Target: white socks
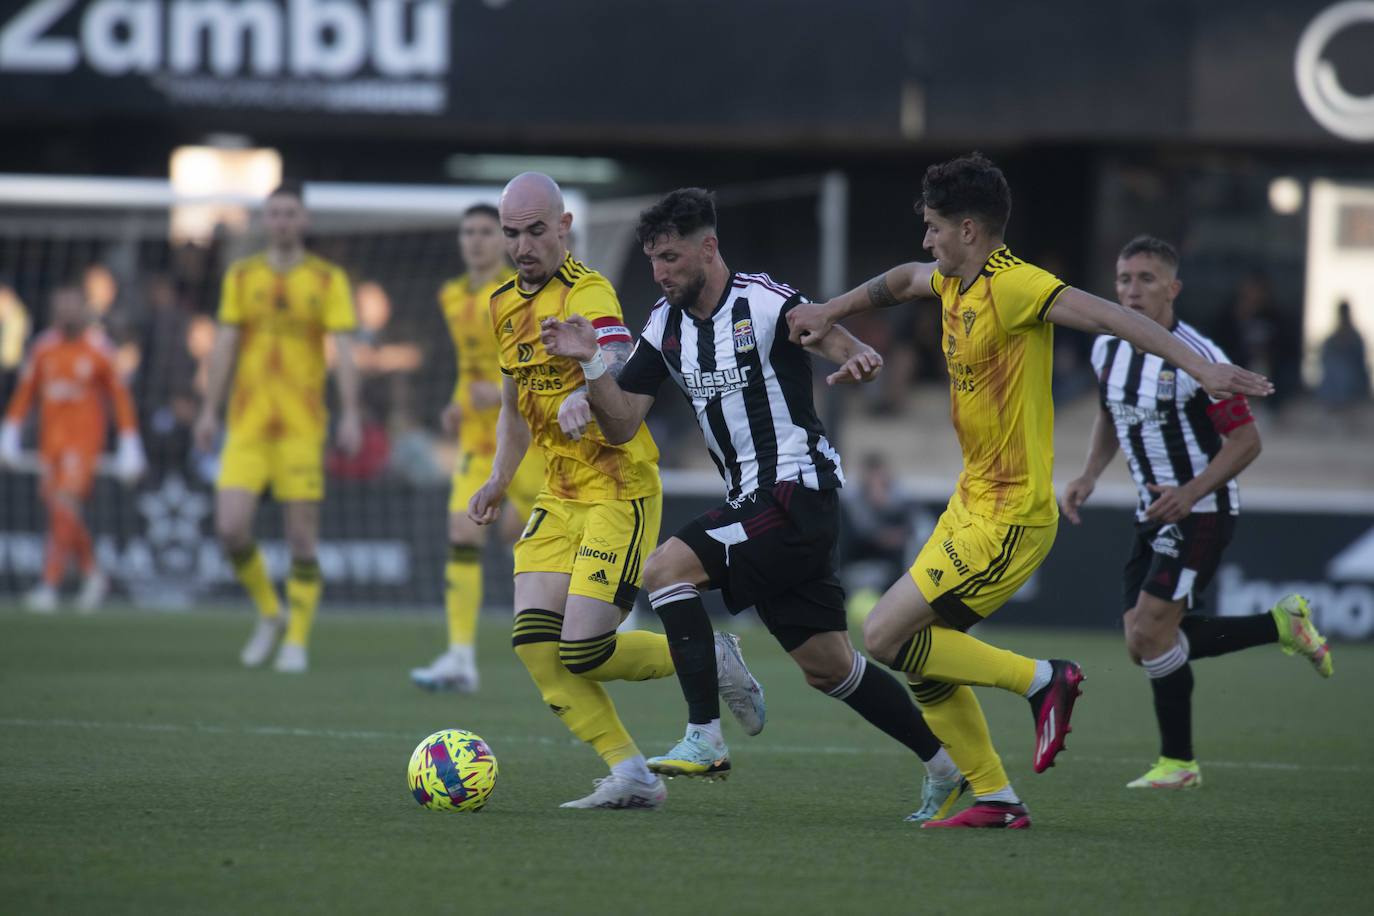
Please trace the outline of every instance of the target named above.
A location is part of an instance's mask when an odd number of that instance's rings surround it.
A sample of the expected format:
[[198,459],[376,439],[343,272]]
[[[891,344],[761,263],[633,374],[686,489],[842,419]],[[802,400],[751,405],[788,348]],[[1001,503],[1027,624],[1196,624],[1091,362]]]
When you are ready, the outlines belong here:
[[721,729],[720,719],[717,718],[706,724],[688,724],[686,734],[690,735],[693,730],[699,731],[703,737],[707,738],[714,748],[720,749],[724,748],[723,735]]
[[1035,672],[1030,686],[1023,695],[1028,698],[1049,685],[1053,675],[1053,669],[1049,661],[1038,658],[1035,662]]
[[998,791],[985,795],[976,796],[977,801],[984,802],[1000,802],[1010,804],[1020,804],[1021,800],[1009,784]]
[[943,746],[935,756],[925,763],[927,774],[933,779],[949,782],[958,779],[961,775],[959,769]]
[[612,773],[632,779],[643,784],[654,784],[655,777],[647,766],[645,758],[640,754],[630,759],[618,763],[611,768]]

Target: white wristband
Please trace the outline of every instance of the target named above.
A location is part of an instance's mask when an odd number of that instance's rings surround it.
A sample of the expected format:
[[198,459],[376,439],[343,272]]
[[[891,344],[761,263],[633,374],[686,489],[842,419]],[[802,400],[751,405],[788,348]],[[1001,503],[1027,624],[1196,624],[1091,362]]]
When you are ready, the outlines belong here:
[[607,368],[601,351],[599,347],[591,360],[580,363],[585,379],[589,382],[594,380],[605,374]]

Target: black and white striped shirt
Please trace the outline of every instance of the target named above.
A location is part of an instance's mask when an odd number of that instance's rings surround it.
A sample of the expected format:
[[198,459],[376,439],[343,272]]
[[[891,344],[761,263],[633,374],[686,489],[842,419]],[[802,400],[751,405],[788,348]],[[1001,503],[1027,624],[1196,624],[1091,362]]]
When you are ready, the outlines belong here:
[[[1197,477],[1220,450],[1224,440],[1206,411],[1213,401],[1194,378],[1155,355],[1136,350],[1132,345],[1117,337],[1098,336],[1092,349],[1092,364],[1097,375],[1102,408],[1111,415],[1122,450],[1138,490],[1137,520],[1145,521],[1144,513],[1155,497],[1145,485],[1179,486]],[[1225,486],[1198,501],[1192,508],[1193,513],[1219,512],[1234,515],[1239,514],[1239,487],[1234,477]],[[1171,330],[1174,336],[1212,362],[1229,362],[1222,350],[1188,324],[1177,320]]]
[[653,396],[668,377],[682,390],[694,410],[710,454],[726,485],[729,500],[788,479],[814,490],[834,489],[844,484],[840,456],[827,439],[814,405],[810,356],[801,347],[788,341],[787,311],[805,299],[795,289],[773,281],[767,274],[733,274],[711,317],[702,320],[660,299],[651,315],[633,353],[618,380],[623,390]]

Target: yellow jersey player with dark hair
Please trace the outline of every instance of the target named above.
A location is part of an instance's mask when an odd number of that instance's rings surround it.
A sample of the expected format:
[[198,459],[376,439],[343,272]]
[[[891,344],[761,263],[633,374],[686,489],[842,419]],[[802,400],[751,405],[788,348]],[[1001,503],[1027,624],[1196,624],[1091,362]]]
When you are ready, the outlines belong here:
[[969,685],[1000,687],[1028,697],[1035,725],[1034,771],[1043,773],[1063,747],[1083,671],[1071,661],[1030,659],[986,644],[965,632],[1004,604],[1038,567],[1053,545],[1058,517],[1053,485],[1052,323],[1113,335],[1182,367],[1215,397],[1272,392],[1264,378],[1225,363],[1208,361],[1146,317],[1068,286],[1049,273],[1016,257],[1003,242],[1012,199],[1003,172],[978,153],[928,168],[917,208],[925,220],[924,246],[935,255],[934,263],[906,263],[827,303],[797,306],[789,315],[793,339],[804,342],[825,336],[839,318],[916,299],[938,299],[942,309],[944,346],[951,386],[951,415],[965,464],[945,513],[908,572],[889,589],[864,624],[865,647],[875,658],[906,674],[925,717],[971,785],[976,804],[952,818],[936,817],[962,789],[957,779],[926,793],[935,802],[913,817],[927,827],[1030,827],[1030,815],[1014,791],[991,742],[984,717]]
[[[357,374],[352,357],[351,335],[356,323],[349,281],[342,268],[307,251],[302,240],[308,220],[299,187],[284,185],[268,196],[263,215],[270,244],[265,251],[233,263],[224,276],[215,343],[210,358],[206,398],[195,427],[195,445],[203,452],[212,452],[219,434],[219,411],[228,393],[227,420],[215,503],[216,530],[237,575],[259,612],[258,624],[240,656],[244,666],[261,666],[279,645],[274,666],[278,671],[303,672],[308,668],[307,644],[323,586],[316,551],[324,487],[323,452],[329,419],[325,401],[326,339],[333,340],[335,374],[342,408],[336,435],[338,445],[347,453],[357,452],[361,439]],[[290,620],[284,620],[262,553],[253,541],[253,522],[260,496],[269,488],[282,507],[292,566],[285,588]]]
[[[443,285],[438,299],[457,354],[458,373],[452,397],[441,418],[445,434],[457,435],[459,448],[453,475],[449,505],[449,556],[445,573],[445,600],[449,647],[428,666],[411,670],[411,680],[423,688],[474,692],[480,684],[475,655],[476,628],[482,601],[481,548],[485,533],[465,514],[470,498],[490,476],[496,449],[496,425],[499,412],[501,379],[497,341],[490,324],[490,295],[513,276],[507,262],[497,207],[478,203],[465,211],[459,227],[459,247],[467,272]],[[543,481],[543,462],[538,450],[531,450],[520,464],[506,495],[520,518],[527,518]]]
[[[615,291],[606,279],[570,256],[566,243],[572,220],[555,181],[532,171],[513,178],[501,195],[499,220],[518,275],[492,295],[490,312],[504,375],[495,460],[490,478],[471,499],[468,515],[480,525],[494,521],[518,467],[531,443],[544,454],[545,482],[514,551],[515,618],[513,645],[547,705],[576,736],[592,746],[611,770],[588,796],[565,803],[564,807],[587,809],[658,808],[667,792],[620,721],[602,681],[666,678],[676,673],[665,636],[647,631],[616,632],[637,597],[644,560],[657,542],[662,506],[657,447],[643,424],[621,444],[612,444],[593,421],[585,386],[585,372],[621,372],[632,346]],[[594,368],[548,352],[541,341],[541,321],[585,315],[610,357]]]

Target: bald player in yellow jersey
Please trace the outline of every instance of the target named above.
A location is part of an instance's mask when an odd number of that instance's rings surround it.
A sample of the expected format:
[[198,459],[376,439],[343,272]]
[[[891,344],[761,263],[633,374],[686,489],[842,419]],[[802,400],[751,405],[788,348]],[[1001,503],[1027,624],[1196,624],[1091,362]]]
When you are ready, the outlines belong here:
[[[477,691],[479,678],[475,655],[475,636],[483,595],[481,552],[485,532],[466,516],[469,499],[491,475],[496,448],[496,425],[499,412],[501,378],[497,340],[491,328],[490,303],[491,294],[514,276],[507,262],[497,207],[478,203],[465,211],[459,226],[459,247],[467,272],[443,285],[438,298],[456,350],[458,369],[453,395],[441,418],[445,433],[458,436],[458,455],[453,474],[449,506],[449,556],[445,572],[445,604],[449,640],[447,649],[427,667],[411,669],[411,681],[428,690]],[[531,450],[520,465],[506,495],[518,518],[527,518],[543,482],[543,462],[538,450]]]
[[530,443],[545,456],[545,482],[514,551],[515,618],[513,645],[547,704],[575,735],[592,746],[612,770],[589,795],[562,807],[615,809],[658,808],[667,792],[627,732],[600,681],[664,678],[675,673],[665,636],[645,631],[616,632],[639,592],[642,562],[657,542],[662,504],[657,449],[645,425],[626,443],[612,446],[593,422],[578,361],[549,354],[540,341],[541,319],[582,314],[596,327],[601,344],[611,352],[611,372],[619,372],[629,355],[631,339],[611,283],[567,253],[567,236],[572,222],[556,183],[540,173],[524,173],[507,184],[500,201],[500,224],[518,275],[491,295],[490,313],[504,375],[495,460],[490,478],[471,499],[468,515],[478,524],[492,523]]
[[947,508],[908,572],[889,589],[864,624],[865,647],[876,659],[906,674],[926,718],[972,786],[976,804],[952,818],[939,818],[963,789],[957,780],[939,788],[945,797],[922,826],[1029,828],[1030,815],[1012,788],[991,742],[979,704],[967,685],[1001,687],[1029,698],[1036,728],[1033,770],[1043,772],[1062,748],[1083,673],[1072,661],[1031,659],[987,645],[965,632],[1004,604],[1038,567],[1053,545],[1058,516],[1053,487],[1052,323],[1120,337],[1185,369],[1217,398],[1239,393],[1265,395],[1273,389],[1264,378],[1233,366],[1208,362],[1155,323],[1120,306],[1068,286],[1053,275],[1016,257],[1003,242],[1012,197],[1002,172],[976,153],[928,168],[917,208],[926,223],[924,246],[935,255],[935,263],[906,263],[827,303],[799,306],[788,315],[793,339],[803,343],[823,336],[844,316],[918,299],[937,299],[942,306],[944,347],[951,384],[951,416],[965,464]]
[[[323,587],[316,552],[324,487],[323,450],[329,421],[325,401],[326,337],[334,344],[334,366],[342,410],[337,430],[337,443],[347,453],[357,452],[361,439],[357,375],[351,353],[351,335],[356,323],[350,285],[343,269],[305,250],[303,239],[308,221],[299,186],[283,185],[267,197],[263,218],[270,244],[265,251],[233,263],[225,274],[215,342],[210,358],[206,397],[194,431],[196,447],[209,454],[215,446],[220,426],[218,412],[228,393],[227,432],[221,455],[215,507],[216,530],[238,576],[259,612],[258,623],[240,655],[244,666],[258,667],[277,649],[275,669],[301,673],[308,668],[307,645]],[[282,508],[292,565],[285,589],[290,619],[284,620],[263,556],[253,540],[253,522],[260,497],[269,487]]]

